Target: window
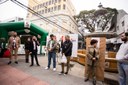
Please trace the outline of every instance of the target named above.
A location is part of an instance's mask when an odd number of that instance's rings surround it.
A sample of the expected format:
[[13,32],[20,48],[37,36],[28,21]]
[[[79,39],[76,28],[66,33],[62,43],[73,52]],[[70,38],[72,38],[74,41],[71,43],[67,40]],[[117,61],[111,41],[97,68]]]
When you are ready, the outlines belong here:
[[59,4],[61,1],[62,0],[58,0]]
[[62,9],[61,8],[61,5],[58,5],[58,10]]
[[55,0],[55,3],[57,3],[57,0]]
[[42,10],[42,14],[44,14],[44,10]]
[[45,13],[47,13],[47,9],[45,9]]
[[43,3],[43,6],[45,6],[45,3]]
[[54,11],[58,10],[57,9],[57,6],[54,6]]
[[42,4],[39,4],[39,8],[43,7],[42,6]]
[[54,0],[52,0],[52,4],[54,4]]
[[33,7],[33,10],[35,10],[35,7]]
[[48,12],[50,12],[50,8],[48,8]]
[[41,14],[41,11],[37,12],[40,14]]
[[51,5],[51,1],[49,1],[49,5]]
[[37,11],[39,9],[39,5],[37,5]]
[[48,2],[46,2],[46,6],[48,6]]
[[66,5],[64,3],[63,5],[63,9],[65,10],[66,9]]
[[53,6],[51,9],[51,12],[53,12]]

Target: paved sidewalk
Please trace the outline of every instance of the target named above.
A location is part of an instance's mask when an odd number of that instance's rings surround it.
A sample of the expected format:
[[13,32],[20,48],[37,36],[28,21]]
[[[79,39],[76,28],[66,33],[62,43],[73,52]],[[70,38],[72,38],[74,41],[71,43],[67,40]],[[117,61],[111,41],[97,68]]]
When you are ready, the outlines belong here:
[[[92,85],[92,82],[91,81],[87,82],[84,82],[84,66],[77,64],[79,63],[71,62],[71,63],[75,65],[72,67],[70,73],[69,71],[69,75],[63,76],[65,75],[58,75],[58,74],[61,70],[60,64],[59,66],[57,63],[57,71],[53,71],[52,69],[52,65],[51,64],[51,68],[50,70],[46,70],[44,69],[47,65],[47,57],[39,56],[38,59],[39,57],[39,62],[41,66],[39,67],[35,65],[36,66],[30,67],[29,68],[30,63],[25,63],[24,56],[19,56],[19,63],[18,65],[14,63],[13,63],[10,65],[6,65],[8,61],[8,59],[0,59],[0,69],[4,69],[1,71],[0,72],[0,85],[88,85]],[[39,84],[34,84],[34,83],[28,84],[22,82],[26,82],[28,81],[30,83],[30,82],[34,82],[38,83],[39,81]],[[10,73],[12,78],[9,80],[10,76],[8,79],[6,79]],[[103,85],[102,83],[100,82],[99,81],[97,85]],[[117,75],[115,76],[111,76],[115,79],[117,79]],[[6,84],[7,82],[11,82],[12,83]],[[15,81],[19,82],[16,84],[14,83],[17,83]],[[14,82],[11,80],[16,80],[14,81]],[[110,73],[109,77],[111,75]],[[103,84],[106,85],[108,84]],[[5,72],[4,70],[5,68]],[[2,73],[2,77],[1,75]],[[105,75],[107,75],[106,73]],[[14,75],[15,74],[17,75]],[[1,83],[2,81],[2,84]]]

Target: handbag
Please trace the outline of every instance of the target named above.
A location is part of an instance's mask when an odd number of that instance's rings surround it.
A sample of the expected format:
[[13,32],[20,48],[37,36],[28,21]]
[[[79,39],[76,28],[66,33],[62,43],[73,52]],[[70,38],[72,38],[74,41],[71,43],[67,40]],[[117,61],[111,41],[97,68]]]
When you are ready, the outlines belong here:
[[67,59],[65,55],[63,54],[61,59],[61,63],[67,63]]
[[5,50],[5,51],[3,55],[3,58],[10,58],[11,54],[11,53],[9,49]]

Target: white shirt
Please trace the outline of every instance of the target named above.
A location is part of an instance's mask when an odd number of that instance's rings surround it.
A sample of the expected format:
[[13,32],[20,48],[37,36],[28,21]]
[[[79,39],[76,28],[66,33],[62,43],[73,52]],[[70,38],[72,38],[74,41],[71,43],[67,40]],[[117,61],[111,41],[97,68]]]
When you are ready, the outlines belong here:
[[50,50],[52,47],[53,41],[51,39],[50,44]]
[[119,60],[121,60],[128,59],[128,40],[127,42],[122,44],[119,49],[116,55],[116,59]]
[[33,40],[34,50],[36,50],[36,42],[34,41]]

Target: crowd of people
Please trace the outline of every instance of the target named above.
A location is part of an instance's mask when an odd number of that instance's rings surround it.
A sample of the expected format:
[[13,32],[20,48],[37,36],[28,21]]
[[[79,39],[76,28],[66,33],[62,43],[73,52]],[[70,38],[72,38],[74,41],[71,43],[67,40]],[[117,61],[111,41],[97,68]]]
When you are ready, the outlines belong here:
[[[46,44],[46,48],[48,52],[48,63],[46,68],[45,69],[47,70],[51,68],[51,61],[53,61],[53,71],[56,71],[56,53],[61,53],[61,54],[66,56],[67,63],[66,61],[66,63],[61,63],[61,68],[62,66],[61,72],[58,74],[63,75],[61,74],[67,75],[69,71],[70,59],[72,54],[72,50],[73,44],[71,40],[70,41],[70,36],[68,35],[65,36],[65,41],[62,40],[60,45],[57,41],[56,38],[56,36],[52,34],[50,36],[50,41],[49,39],[47,46]],[[128,36],[125,35],[125,33],[121,35],[121,39],[123,42],[118,51],[116,55],[116,57],[118,64],[119,80],[119,84],[122,85],[128,85]],[[96,67],[98,66],[99,52],[99,48],[98,50],[97,45],[98,41],[96,39],[92,39],[90,42],[90,45],[87,50],[87,71],[86,75],[85,82],[89,80],[91,77],[89,76],[92,76],[93,80],[94,80],[93,83],[95,85],[96,81]],[[30,62],[30,67],[32,67],[34,64],[34,57],[37,65],[38,66],[40,66],[37,55],[37,50],[38,52],[37,46],[41,45],[40,44],[36,37],[37,36],[31,36],[33,37],[29,37],[25,43],[25,62],[28,63],[29,63]],[[8,45],[7,46],[11,53],[10,58],[8,64],[11,64],[14,57],[14,63],[18,64],[18,58],[17,53],[20,46],[21,42],[20,38],[18,37],[16,32],[14,32],[13,35],[11,35],[8,41]],[[3,49],[4,49],[3,45],[1,42],[0,48]],[[64,70],[65,64],[66,64],[67,68],[66,71]],[[1,50],[1,52],[0,56],[2,56],[3,52],[3,50]],[[31,55],[31,63],[29,59],[29,55]],[[3,41],[4,42],[5,42],[4,38]]]

